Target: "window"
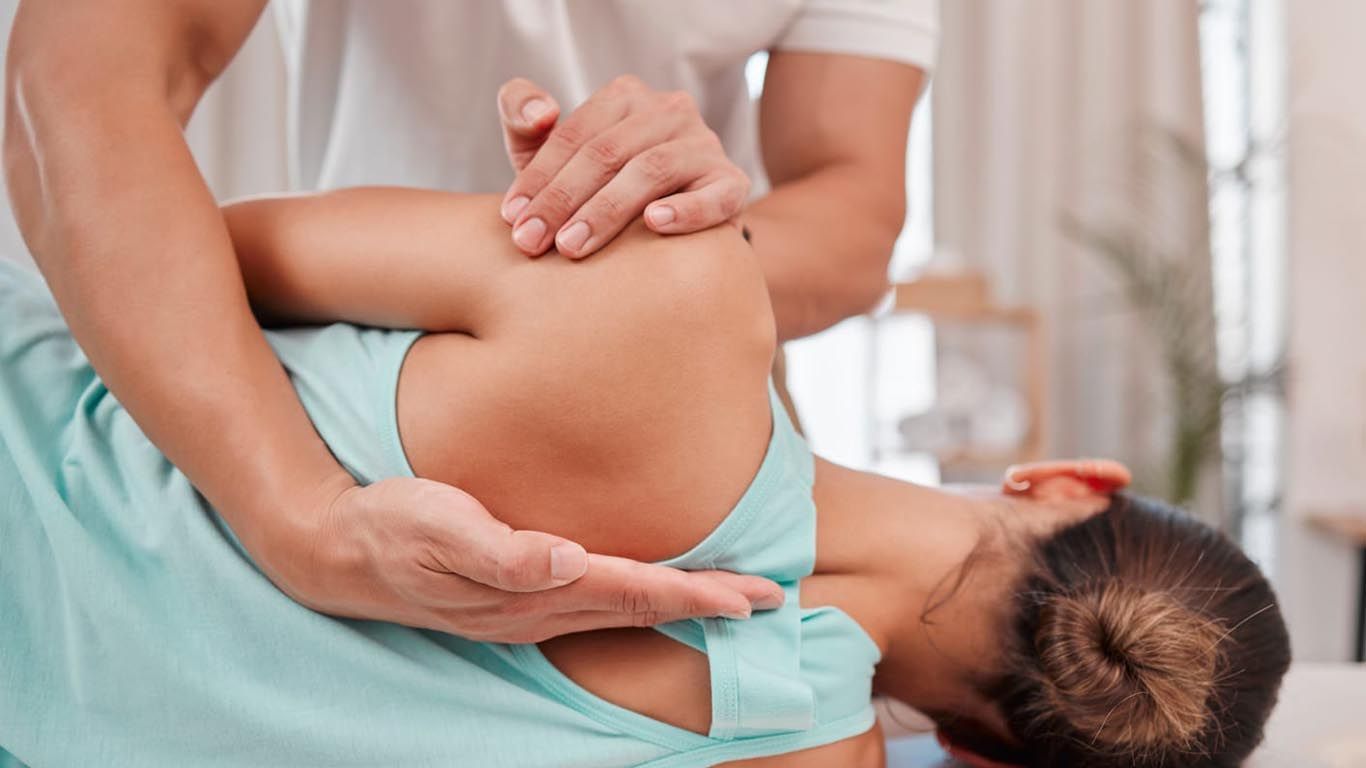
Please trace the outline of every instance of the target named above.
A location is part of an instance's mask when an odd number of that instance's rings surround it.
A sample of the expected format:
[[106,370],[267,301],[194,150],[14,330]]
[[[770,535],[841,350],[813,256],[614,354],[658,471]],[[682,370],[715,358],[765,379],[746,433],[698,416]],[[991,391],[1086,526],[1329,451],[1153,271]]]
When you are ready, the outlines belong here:
[[1208,0],[1201,9],[1200,32],[1207,151],[1210,167],[1210,214],[1219,372],[1228,382],[1247,381],[1253,384],[1245,391],[1235,390],[1224,407],[1222,430],[1226,500],[1234,530],[1251,556],[1270,572],[1281,487],[1282,400],[1273,387],[1259,385],[1280,366],[1285,328],[1286,215],[1283,153],[1285,68],[1283,8],[1280,3],[1255,3],[1248,0]]

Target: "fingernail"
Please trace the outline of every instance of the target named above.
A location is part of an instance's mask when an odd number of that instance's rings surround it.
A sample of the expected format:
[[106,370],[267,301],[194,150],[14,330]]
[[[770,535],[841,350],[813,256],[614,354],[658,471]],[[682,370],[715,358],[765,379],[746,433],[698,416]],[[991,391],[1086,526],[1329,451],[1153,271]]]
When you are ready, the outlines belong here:
[[676,212],[673,207],[666,205],[658,205],[650,208],[646,214],[651,224],[658,226],[666,225],[674,221],[676,216]]
[[545,100],[539,99],[532,99],[522,106],[521,113],[522,117],[526,123],[533,124],[541,117],[550,111],[550,106]]
[[585,573],[587,568],[586,552],[581,546],[566,542],[554,546],[550,551],[550,565],[552,580],[559,582],[567,582],[577,579]]
[[556,239],[557,246],[560,250],[575,253],[581,249],[589,238],[591,230],[585,221],[577,221],[560,231]]
[[505,202],[502,208],[501,214],[508,223],[514,221],[524,208],[529,204],[530,200],[527,196],[519,195]]
[[513,231],[513,239],[516,244],[525,250],[532,250],[538,248],[546,230],[546,226],[542,218],[536,217],[524,222]]
[[748,620],[751,616],[751,611],[737,611],[735,612],[722,612],[721,617],[734,620]]
[[780,591],[763,596],[752,603],[752,609],[762,611],[779,609],[785,603],[785,594]]

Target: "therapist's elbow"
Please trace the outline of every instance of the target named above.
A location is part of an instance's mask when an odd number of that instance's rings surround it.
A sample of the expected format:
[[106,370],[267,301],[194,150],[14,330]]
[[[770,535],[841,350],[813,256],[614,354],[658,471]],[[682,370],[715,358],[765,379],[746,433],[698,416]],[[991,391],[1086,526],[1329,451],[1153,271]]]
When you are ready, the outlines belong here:
[[902,227],[903,208],[901,215],[887,215],[880,220],[867,223],[861,237],[856,238],[842,259],[838,287],[839,299],[846,317],[869,313],[879,305],[890,289],[889,268],[896,242]]
[[895,227],[883,226],[861,227],[858,231],[841,238],[837,251],[821,261],[819,268],[804,274],[792,274],[775,286],[774,301],[779,320],[780,340],[787,341],[817,333],[846,319],[870,313],[880,305],[890,289],[889,265],[900,226],[899,221]]

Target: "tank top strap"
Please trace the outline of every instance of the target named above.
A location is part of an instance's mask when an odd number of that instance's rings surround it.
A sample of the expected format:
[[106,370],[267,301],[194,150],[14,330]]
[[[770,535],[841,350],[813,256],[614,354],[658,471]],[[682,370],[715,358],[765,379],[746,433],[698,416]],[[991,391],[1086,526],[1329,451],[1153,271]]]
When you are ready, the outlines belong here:
[[753,615],[749,620],[707,619],[678,622],[656,628],[663,634],[707,654],[710,667],[712,708],[711,739],[726,740],[806,730],[815,724],[814,690],[801,673],[802,612],[799,595],[799,580],[813,572],[815,557],[815,507],[812,499],[813,461],[805,443],[792,426],[775,393],[770,394],[773,425],[768,451],[754,480],[732,512],[708,537],[687,553],[662,564],[692,570],[719,569],[764,576],[781,584],[787,597],[782,608]]

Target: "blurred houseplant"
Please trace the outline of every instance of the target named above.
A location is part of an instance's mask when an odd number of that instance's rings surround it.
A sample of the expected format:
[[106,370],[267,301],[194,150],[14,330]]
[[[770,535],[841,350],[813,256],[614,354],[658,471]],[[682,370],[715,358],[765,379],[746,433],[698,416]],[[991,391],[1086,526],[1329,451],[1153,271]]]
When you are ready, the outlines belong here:
[[[1210,340],[1217,339],[1209,278],[1210,246],[1207,230],[1201,230],[1202,241],[1171,244],[1131,223],[1088,221],[1069,213],[1060,222],[1065,235],[1102,260],[1119,280],[1130,308],[1144,317],[1160,352],[1171,408],[1170,441],[1155,462],[1156,466],[1140,468],[1141,490],[1158,494],[1180,505],[1191,506],[1199,491],[1202,471],[1220,452],[1225,413],[1252,393],[1281,391],[1284,369],[1281,362],[1257,370],[1244,359],[1231,368],[1242,372],[1233,377],[1221,372]],[[1252,185],[1248,170],[1258,151],[1252,148],[1238,163],[1226,169],[1211,168],[1202,149],[1173,132],[1157,132],[1155,163],[1170,161],[1189,182],[1191,190],[1214,190],[1219,180]],[[1182,196],[1192,204],[1209,206],[1209,192]],[[1230,522],[1236,525],[1241,515],[1235,508]]]

